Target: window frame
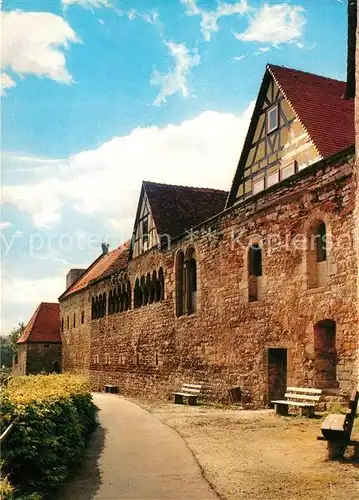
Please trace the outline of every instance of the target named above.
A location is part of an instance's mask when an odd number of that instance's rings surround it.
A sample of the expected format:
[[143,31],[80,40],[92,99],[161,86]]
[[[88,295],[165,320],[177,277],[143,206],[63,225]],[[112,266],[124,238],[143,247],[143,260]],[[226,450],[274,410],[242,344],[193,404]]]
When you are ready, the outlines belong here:
[[[267,135],[268,135],[278,129],[279,125],[279,104],[277,103],[269,108],[266,113],[266,125]],[[270,126],[271,118],[270,118],[272,114],[275,110],[276,113],[275,115],[276,117],[276,122],[275,126],[271,127]]]

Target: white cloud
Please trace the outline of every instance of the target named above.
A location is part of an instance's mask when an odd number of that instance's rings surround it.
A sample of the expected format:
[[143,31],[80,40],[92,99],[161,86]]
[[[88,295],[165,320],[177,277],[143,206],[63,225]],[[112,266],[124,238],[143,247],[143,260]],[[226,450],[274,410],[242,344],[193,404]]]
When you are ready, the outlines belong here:
[[163,128],[154,127],[134,129],[129,135],[114,138],[95,150],[84,151],[67,159],[68,167],[62,170],[58,169],[56,175],[47,170],[45,176],[37,182],[12,186],[3,186],[3,203],[9,203],[30,214],[35,224],[39,226],[53,224],[59,221],[64,207],[85,214],[102,214],[107,227],[122,227],[122,233],[130,234],[138,196],[142,180],[151,180],[159,182],[229,189],[241,150],[253,106],[252,104],[242,115],[228,114],[211,111],[204,112],[195,118],[178,125],[169,125]]
[[78,5],[82,7],[91,9],[92,8],[111,7],[111,2],[108,0],[61,0],[62,6],[67,7],[71,5]]
[[65,275],[56,276],[39,279],[35,279],[15,278],[4,273],[1,279],[1,287],[2,291],[1,298],[1,307],[2,311],[1,318],[1,330],[2,334],[6,334],[10,332],[12,328],[17,326],[20,321],[28,322],[40,302],[57,302],[57,299],[65,289]]
[[234,55],[233,60],[238,61],[240,61],[247,57],[248,56],[244,54],[239,56],[235,56]]
[[271,5],[266,4],[255,12],[249,19],[249,24],[246,30],[242,33],[235,33],[235,37],[239,40],[247,42],[254,42],[278,44],[298,42],[303,35],[306,22],[306,12],[304,8],[299,6],[290,5],[286,3]]
[[0,221],[0,230],[2,230],[12,227],[12,223],[7,221]]
[[219,32],[218,21],[221,17],[228,16],[235,14],[243,15],[249,11],[248,0],[241,0],[234,3],[225,3],[219,2],[216,10],[207,11],[198,7],[197,0],[181,0],[181,2],[186,8],[185,14],[189,16],[201,16],[201,29],[203,36],[206,41],[210,41],[213,32]]
[[7,74],[3,72],[1,73],[0,74],[0,84],[1,86],[0,91],[0,95],[3,96],[5,95],[5,89],[9,89],[16,86],[16,84],[14,80]]
[[[43,12],[25,12],[18,10],[1,13],[2,38],[1,63],[1,68],[9,68],[15,73],[21,76],[31,74],[41,77],[46,77],[62,83],[72,83],[72,77],[66,67],[64,50],[68,49],[70,43],[80,42],[77,36],[66,20],[61,17],[51,13]],[[14,86],[7,78],[7,83]]]
[[164,41],[175,61],[175,65],[167,74],[163,74],[156,70],[153,71],[151,79],[151,85],[161,85],[161,90],[154,102],[155,106],[167,101],[166,98],[180,92],[184,97],[188,97],[189,93],[188,86],[188,79],[191,69],[200,64],[200,57],[196,50],[189,50],[185,44],[179,44],[169,41],[170,42]]

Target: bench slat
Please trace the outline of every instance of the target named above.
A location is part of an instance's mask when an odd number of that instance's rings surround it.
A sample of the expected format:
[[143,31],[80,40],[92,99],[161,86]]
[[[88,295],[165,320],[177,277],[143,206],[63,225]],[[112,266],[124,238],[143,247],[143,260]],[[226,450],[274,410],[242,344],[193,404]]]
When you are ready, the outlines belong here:
[[191,397],[196,397],[199,395],[197,394],[189,393],[181,392],[177,392],[172,394],[177,395]]
[[320,396],[306,396],[308,395],[289,393],[287,392],[285,395],[286,398],[292,398],[302,400],[306,400],[315,402],[319,402],[320,400]]
[[312,394],[316,394],[320,395],[322,394],[322,390],[320,389],[310,388],[292,387],[287,387],[286,392],[295,392]]
[[282,400],[279,400],[275,401],[271,401],[271,403],[278,404],[288,405],[306,407],[312,407],[316,406],[312,403],[299,402],[295,401]]
[[186,393],[193,395],[199,395],[200,393],[200,391],[190,391],[183,388],[182,388],[178,391],[174,392],[174,394],[177,393],[177,394],[181,392],[182,394],[182,392],[188,394]]
[[201,385],[189,384],[182,384],[182,388],[183,387],[191,389],[201,390],[202,388],[202,386]]

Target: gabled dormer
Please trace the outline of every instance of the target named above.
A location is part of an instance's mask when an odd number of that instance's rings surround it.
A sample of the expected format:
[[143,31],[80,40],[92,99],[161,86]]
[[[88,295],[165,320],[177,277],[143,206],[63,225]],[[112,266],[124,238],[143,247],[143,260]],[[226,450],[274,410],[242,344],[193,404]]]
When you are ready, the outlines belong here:
[[184,186],[170,185],[144,181],[142,187],[135,222],[131,247],[130,258],[135,258],[150,249],[156,247],[162,250],[170,249],[173,241],[185,235],[199,224],[212,217],[223,210],[229,192],[219,190]]
[[145,183],[143,183],[140,196],[134,227],[130,254],[132,258],[136,258],[143,253],[158,245],[157,231],[147,193],[146,194]]
[[227,207],[244,200],[265,190],[314,163],[338,152],[354,143],[354,102],[343,99],[346,83],[303,72],[277,66],[268,65],[261,86],[231,190],[227,203]]

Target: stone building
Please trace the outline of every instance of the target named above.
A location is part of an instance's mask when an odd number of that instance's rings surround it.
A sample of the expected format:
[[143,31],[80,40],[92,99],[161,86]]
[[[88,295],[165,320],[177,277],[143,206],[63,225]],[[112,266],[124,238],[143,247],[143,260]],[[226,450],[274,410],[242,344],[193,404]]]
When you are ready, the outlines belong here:
[[184,381],[204,381],[210,385],[214,399],[227,400],[229,388],[240,387],[243,399],[259,407],[282,395],[287,384],[322,388],[332,394],[347,393],[357,380],[358,335],[357,258],[355,245],[354,118],[354,99],[345,97],[347,83],[296,70],[269,65],[265,71],[243,149],[229,193],[221,191],[144,182],[141,189],[132,240],[109,253],[106,246],[96,261],[76,279],[67,278],[67,288],[60,298],[64,369],[88,375],[94,389],[101,390],[104,384],[116,384],[126,394],[167,396]]
[[61,372],[61,359],[62,355],[60,331],[60,307],[58,303],[46,303],[42,302],[38,307],[17,342],[17,352],[14,360],[13,371],[13,375],[22,375],[57,372]]

